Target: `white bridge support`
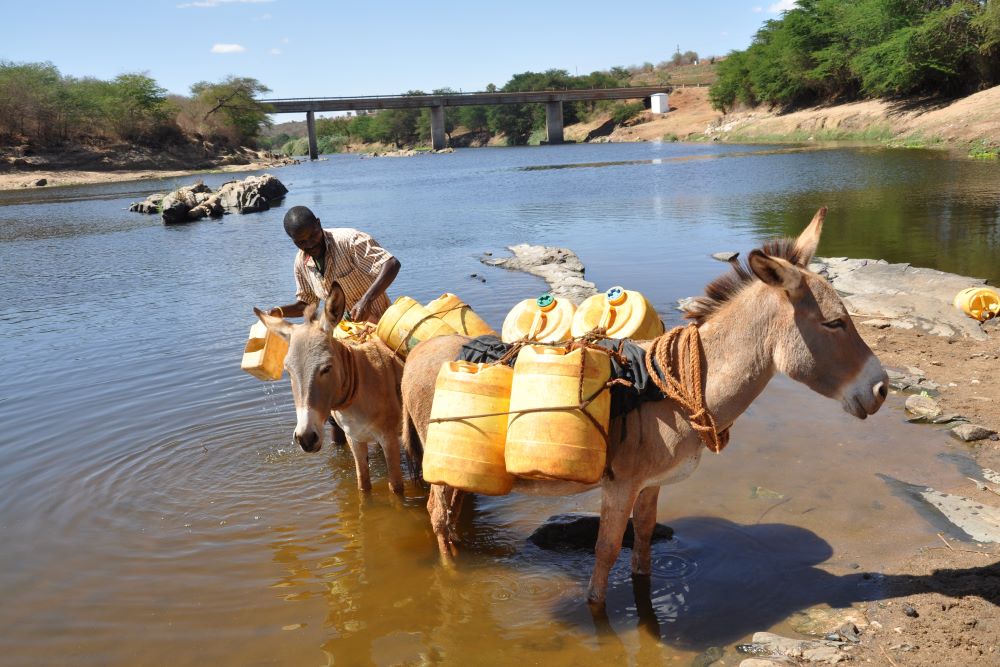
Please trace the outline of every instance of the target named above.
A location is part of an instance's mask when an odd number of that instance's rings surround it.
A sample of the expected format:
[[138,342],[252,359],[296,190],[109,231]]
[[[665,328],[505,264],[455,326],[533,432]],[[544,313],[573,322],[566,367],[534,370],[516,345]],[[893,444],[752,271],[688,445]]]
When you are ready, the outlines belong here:
[[318,159],[318,148],[315,124],[315,111],[307,111],[307,127],[309,151],[309,156],[310,160],[314,160]]
[[433,150],[441,150],[445,148],[447,144],[447,139],[445,129],[445,114],[443,105],[430,106],[430,119],[431,141]]
[[563,130],[564,126],[563,121],[563,109],[561,101],[546,102],[546,140],[548,144],[561,144],[564,140]]

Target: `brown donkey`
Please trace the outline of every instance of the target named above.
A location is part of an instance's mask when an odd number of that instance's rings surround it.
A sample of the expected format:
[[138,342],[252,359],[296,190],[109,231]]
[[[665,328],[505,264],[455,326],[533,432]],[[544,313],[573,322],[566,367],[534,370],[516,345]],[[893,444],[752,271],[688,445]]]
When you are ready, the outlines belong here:
[[[887,377],[880,363],[860,337],[838,295],[826,280],[806,269],[818,245],[826,209],[821,209],[799,238],[776,241],[750,253],[747,266],[734,265],[734,272],[713,281],[687,314],[697,325],[704,353],[702,368],[705,402],[719,429],[727,429],[762,391],[776,372],[781,372],[821,394],[840,401],[847,412],[861,420],[880,409],[887,393]],[[650,546],[660,486],[686,478],[697,466],[705,446],[674,401],[648,402],[611,423],[606,473],[598,485],[602,488],[600,526],[595,552],[596,560],[588,591],[588,601],[597,606],[604,605],[609,571],[617,557],[630,513],[636,530],[631,569],[635,575],[649,575],[651,560]],[[404,438],[426,438],[436,375],[444,361],[453,360],[467,338],[453,336],[431,339],[417,346],[408,357],[403,379]],[[454,523],[461,505],[463,492],[434,485],[427,505],[443,558],[454,556]],[[595,488],[574,482],[517,480],[513,491],[544,495],[563,495]],[[677,349],[671,350],[671,367],[678,367]]]
[[345,296],[340,285],[334,282],[322,313],[318,318],[315,305],[306,308],[303,324],[294,324],[279,317],[270,316],[255,308],[255,312],[268,329],[289,341],[285,365],[290,377],[297,418],[293,439],[305,452],[318,452],[323,444],[324,425],[331,412],[346,433],[355,461],[359,489],[366,492],[371,490],[367,445],[376,441],[381,447],[387,463],[390,489],[397,494],[403,493],[399,427],[401,420],[401,398],[400,389],[403,367],[397,356],[377,338],[354,346],[331,337],[332,328],[339,323],[345,310]]

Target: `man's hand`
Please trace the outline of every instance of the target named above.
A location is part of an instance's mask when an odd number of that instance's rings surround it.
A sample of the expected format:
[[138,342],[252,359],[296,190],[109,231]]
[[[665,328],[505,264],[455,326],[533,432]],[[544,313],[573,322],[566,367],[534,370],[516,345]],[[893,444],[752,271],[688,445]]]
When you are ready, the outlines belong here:
[[370,309],[371,303],[370,297],[366,294],[359,299],[350,311],[349,314],[350,319],[357,322],[365,320]]

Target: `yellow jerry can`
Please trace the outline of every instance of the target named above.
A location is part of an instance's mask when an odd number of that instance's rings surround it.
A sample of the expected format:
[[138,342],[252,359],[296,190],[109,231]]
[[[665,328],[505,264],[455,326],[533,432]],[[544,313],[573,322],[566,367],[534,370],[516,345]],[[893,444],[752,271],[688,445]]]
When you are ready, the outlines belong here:
[[[515,363],[509,410],[511,414],[508,426],[505,454],[507,471],[514,475],[535,479],[554,479],[596,484],[603,474],[606,458],[606,443],[602,432],[607,433],[610,411],[610,392],[605,388],[610,376],[610,357],[602,350],[580,348],[570,351],[565,347],[529,346],[521,350]],[[581,402],[580,387],[581,364],[584,364],[582,396],[586,400],[597,393],[596,397],[586,408],[587,416],[577,409],[517,414],[519,410],[554,407],[578,406]]]
[[244,351],[241,364],[242,369],[257,378],[264,381],[275,381],[281,377],[283,370],[283,362],[288,350],[288,342],[280,336],[269,331],[263,323],[259,321],[251,325],[249,338]]
[[607,337],[616,339],[629,338],[640,340],[650,340],[663,334],[664,326],[657,313],[644,296],[639,292],[614,286],[605,293],[592,296],[585,300],[577,309],[573,319],[571,332],[574,337],[581,336],[599,327],[605,329]]
[[[433,422],[429,424],[422,467],[425,481],[436,484],[444,484],[466,491],[488,495],[505,495],[511,491],[513,476],[506,471],[504,451],[508,417],[507,413],[514,370],[508,366],[475,364],[462,361],[445,362],[436,379],[431,418],[472,417],[455,421]],[[473,415],[494,415],[481,417]]]
[[963,289],[954,298],[953,305],[961,310],[971,317],[980,321],[985,321],[1000,315],[1000,293],[994,288],[986,286]]
[[570,339],[572,322],[576,307],[572,302],[564,299],[560,300],[547,293],[535,299],[527,299],[521,302],[510,311],[504,320],[501,337],[503,342],[510,343],[526,338],[538,342],[562,342]]
[[437,316],[448,324],[459,333],[467,336],[474,337],[485,335],[496,335],[495,331],[473,311],[474,310],[453,293],[446,293],[425,305],[429,312]]
[[401,296],[391,305],[381,317],[376,328],[376,335],[401,358],[405,359],[408,354],[419,342],[438,336],[456,334],[455,330],[445,322],[432,314],[419,303],[410,297]]
[[341,320],[333,329],[332,337],[346,343],[351,344],[359,344],[367,341],[371,339],[375,332],[376,325],[370,322],[364,321],[357,322],[349,320]]

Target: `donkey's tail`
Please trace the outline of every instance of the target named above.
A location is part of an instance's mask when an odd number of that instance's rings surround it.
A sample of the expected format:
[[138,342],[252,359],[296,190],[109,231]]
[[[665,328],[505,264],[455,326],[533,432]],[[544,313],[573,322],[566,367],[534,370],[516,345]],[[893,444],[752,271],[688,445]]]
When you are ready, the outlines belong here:
[[421,478],[422,457],[424,452],[423,445],[418,432],[411,416],[404,402],[402,408],[402,431],[401,436],[403,444],[407,454],[408,464],[409,471],[412,479],[417,480]]

